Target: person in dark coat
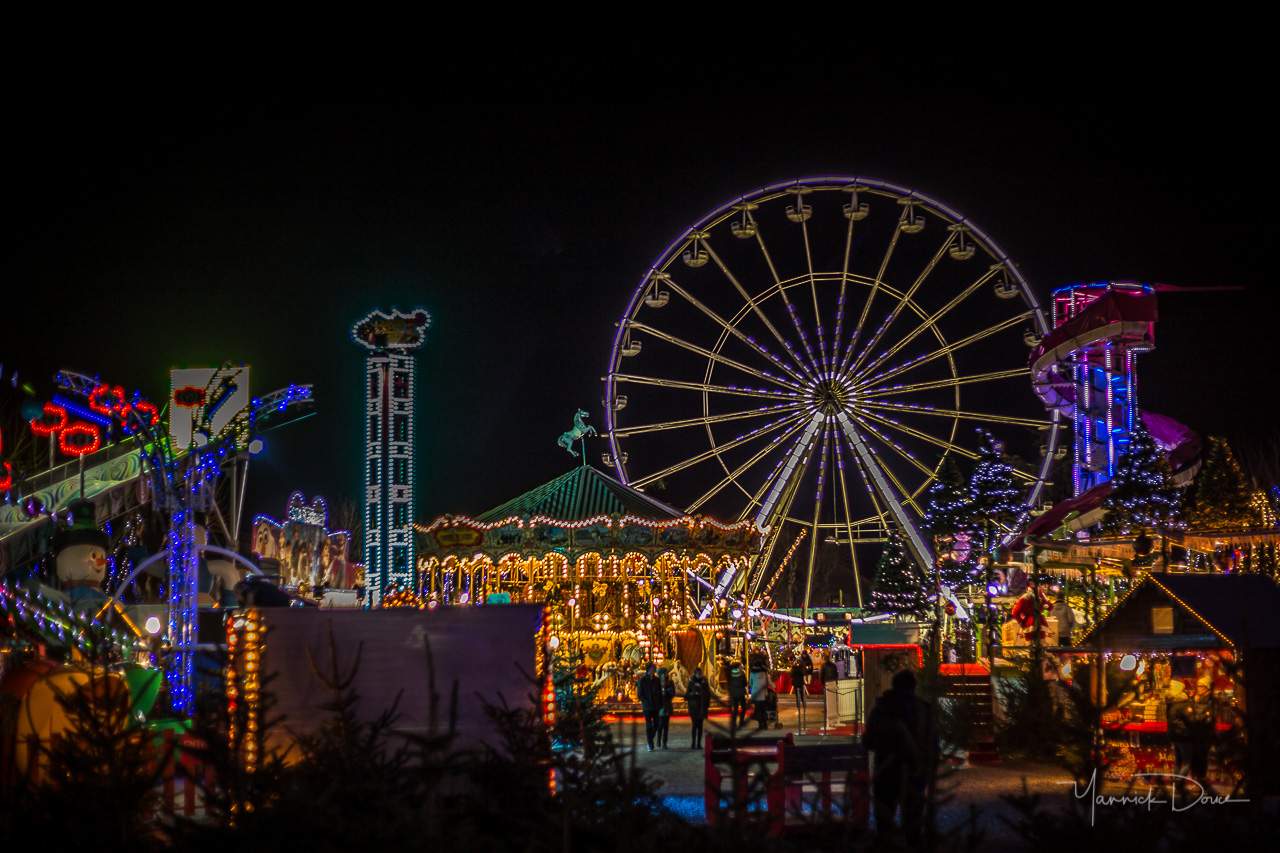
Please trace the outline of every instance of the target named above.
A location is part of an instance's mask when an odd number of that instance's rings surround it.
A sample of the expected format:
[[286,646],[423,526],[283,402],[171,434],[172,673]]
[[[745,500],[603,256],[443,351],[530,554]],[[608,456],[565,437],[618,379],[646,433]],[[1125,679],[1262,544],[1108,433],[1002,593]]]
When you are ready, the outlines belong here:
[[770,690],[769,675],[766,666],[762,661],[752,665],[749,684],[751,701],[754,708],[753,717],[757,722],[757,731],[766,729],[769,721],[768,714],[768,694]]
[[698,749],[702,747],[703,728],[704,722],[709,710],[710,696],[710,684],[700,670],[695,669],[686,688],[685,698],[692,726],[691,749]]
[[1215,732],[1213,711],[1209,699],[1210,690],[1208,682],[1198,682],[1191,697],[1176,699],[1169,704],[1167,713],[1169,737],[1174,747],[1179,772],[1189,776],[1198,782],[1203,782],[1207,773],[1210,749]]
[[886,835],[893,827],[895,814],[901,805],[902,823],[908,844],[914,845],[919,842],[927,787],[933,775],[938,753],[937,735],[932,705],[915,696],[916,678],[910,670],[902,670],[893,677],[892,688],[878,699],[869,717],[864,742],[875,758],[872,788],[877,831]]
[[653,663],[649,663],[646,668],[645,673],[637,682],[637,696],[640,702],[645,721],[646,737],[649,751],[654,751],[654,742],[657,725],[657,714],[661,699],[661,684],[655,672],[655,667]]
[[790,669],[790,675],[798,711],[806,705],[807,686],[806,682],[813,670],[811,658],[805,652],[797,652]]
[[659,696],[656,723],[655,739],[658,746],[663,749],[668,749],[669,728],[671,717],[673,713],[673,702],[675,694],[675,686],[667,670],[658,670],[659,688]]
[[727,687],[731,716],[730,727],[735,730],[745,722],[747,707],[747,677],[743,670],[741,663],[736,660],[730,664],[727,682]]
[[837,666],[831,658],[830,653],[824,653],[823,658],[823,662],[820,669],[820,678],[824,685],[830,683],[837,681],[839,676]]

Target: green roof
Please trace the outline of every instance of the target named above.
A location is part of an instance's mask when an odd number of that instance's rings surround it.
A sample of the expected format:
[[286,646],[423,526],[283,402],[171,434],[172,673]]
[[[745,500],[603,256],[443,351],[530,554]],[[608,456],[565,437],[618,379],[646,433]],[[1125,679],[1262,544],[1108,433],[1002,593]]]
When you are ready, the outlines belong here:
[[581,465],[549,482],[535,488],[476,517],[476,521],[492,523],[511,517],[544,516],[568,522],[580,521],[603,515],[632,515],[648,520],[664,520],[684,517],[685,513],[652,498],[588,465]]

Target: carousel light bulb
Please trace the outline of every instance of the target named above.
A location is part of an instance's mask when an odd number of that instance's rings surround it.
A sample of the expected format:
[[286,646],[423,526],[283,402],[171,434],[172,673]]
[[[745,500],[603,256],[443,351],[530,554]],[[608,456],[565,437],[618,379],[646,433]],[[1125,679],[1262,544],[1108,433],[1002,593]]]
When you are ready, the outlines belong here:
[[150,634],[154,636],[159,634],[162,626],[161,621],[157,616],[150,616],[145,623],[145,630]]

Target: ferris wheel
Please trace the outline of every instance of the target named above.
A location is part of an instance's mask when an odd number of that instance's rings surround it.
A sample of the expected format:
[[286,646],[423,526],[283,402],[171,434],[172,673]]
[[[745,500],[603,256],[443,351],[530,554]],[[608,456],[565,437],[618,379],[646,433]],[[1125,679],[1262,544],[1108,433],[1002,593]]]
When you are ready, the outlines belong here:
[[767,533],[765,549],[747,572],[716,582],[716,595],[735,592],[744,602],[759,598],[791,559],[805,570],[805,608],[820,543],[846,545],[857,578],[857,543],[881,541],[896,527],[923,566],[933,561],[917,530],[926,491],[949,457],[977,459],[975,427],[987,427],[1012,449],[1028,507],[1038,504],[1052,468],[1060,427],[1057,414],[1040,409],[1028,385],[1027,353],[1048,330],[1047,317],[1017,267],[988,235],[955,209],[913,190],[864,177],[817,177],[770,185],[723,204],[678,234],[644,274],[617,325],[605,383],[606,463],[622,481],[693,512],[754,521]]

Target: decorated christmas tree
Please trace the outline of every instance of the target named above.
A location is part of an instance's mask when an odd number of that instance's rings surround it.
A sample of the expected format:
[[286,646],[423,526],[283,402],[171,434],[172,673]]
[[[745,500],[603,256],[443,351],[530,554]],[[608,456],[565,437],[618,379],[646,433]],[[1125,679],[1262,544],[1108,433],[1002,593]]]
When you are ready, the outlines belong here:
[[971,494],[963,474],[952,457],[948,455],[939,470],[937,478],[927,491],[923,528],[932,538],[941,582],[950,587],[962,586],[973,581],[976,568],[975,555],[972,551],[973,538],[972,521],[970,514]]
[[1108,512],[1103,525],[1104,532],[1111,534],[1137,533],[1145,529],[1180,527],[1181,494],[1171,481],[1171,472],[1166,458],[1139,420],[1133,431],[1128,448],[1120,457],[1111,480],[1112,490],[1105,500],[1104,505]]
[[1003,444],[986,430],[979,427],[978,432],[980,439],[979,456],[969,481],[969,502],[963,512],[965,526],[976,531],[978,549],[984,553],[990,551],[998,538],[1001,529],[1017,522],[1024,510],[1022,491],[1015,482],[1013,468],[1004,458]]
[[1189,527],[1198,529],[1245,528],[1261,524],[1258,511],[1252,506],[1253,488],[1225,438],[1215,436],[1210,438],[1201,466],[1189,493],[1183,517]]
[[901,615],[920,617],[928,611],[928,604],[925,586],[926,581],[909,555],[900,534],[893,530],[881,554],[877,567],[870,602],[871,609]]

